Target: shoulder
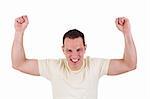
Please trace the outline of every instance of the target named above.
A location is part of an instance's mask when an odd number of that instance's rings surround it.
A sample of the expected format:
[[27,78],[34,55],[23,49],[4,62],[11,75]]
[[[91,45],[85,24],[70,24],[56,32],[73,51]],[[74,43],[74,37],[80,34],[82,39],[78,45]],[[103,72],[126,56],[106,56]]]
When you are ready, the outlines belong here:
[[103,76],[101,75],[106,75],[107,74],[110,62],[110,59],[100,58],[94,58],[88,57],[89,63],[88,63],[91,71],[99,77]]
[[111,59],[99,58],[87,56],[86,59],[86,63],[88,63],[90,65],[94,64],[92,65],[97,64],[101,64],[107,62],[111,61],[109,60]]
[[56,67],[60,65],[64,59],[39,59],[38,61],[38,65],[41,67],[45,66],[48,67],[54,67],[55,66]]

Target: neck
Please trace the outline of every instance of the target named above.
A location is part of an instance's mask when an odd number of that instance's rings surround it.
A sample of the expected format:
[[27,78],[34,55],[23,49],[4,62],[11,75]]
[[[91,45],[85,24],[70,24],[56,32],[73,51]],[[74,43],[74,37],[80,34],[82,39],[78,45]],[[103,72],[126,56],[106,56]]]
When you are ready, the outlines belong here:
[[72,71],[77,71],[81,69],[85,64],[84,59],[81,64],[82,65],[77,66],[73,66],[68,64],[69,69]]

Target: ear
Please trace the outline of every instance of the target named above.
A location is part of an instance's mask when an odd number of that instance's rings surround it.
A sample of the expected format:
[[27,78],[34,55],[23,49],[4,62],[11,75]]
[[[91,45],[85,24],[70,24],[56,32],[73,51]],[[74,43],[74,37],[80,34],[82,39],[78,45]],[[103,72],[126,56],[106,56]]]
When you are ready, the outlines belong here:
[[63,52],[64,54],[64,46],[65,45],[61,46]]
[[85,49],[86,52],[87,45],[86,43],[84,47]]

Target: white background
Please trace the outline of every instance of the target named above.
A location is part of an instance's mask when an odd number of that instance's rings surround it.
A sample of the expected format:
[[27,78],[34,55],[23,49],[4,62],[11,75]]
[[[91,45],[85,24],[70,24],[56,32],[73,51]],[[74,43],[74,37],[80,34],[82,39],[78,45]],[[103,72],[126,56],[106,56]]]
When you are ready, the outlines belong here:
[[64,33],[71,29],[77,28],[85,34],[87,45],[87,50],[86,55],[95,57],[108,58],[121,58],[123,54],[124,46],[124,39],[122,33],[118,31],[115,25],[115,18],[122,16],[128,17],[131,24],[133,37],[135,42],[138,58],[137,69],[131,72],[127,73],[117,76],[105,76],[100,79],[98,91],[98,99],[150,99],[150,64],[149,60],[150,50],[150,33],[149,29],[150,23],[150,4],[149,0],[0,0],[0,99],[52,99],[52,87],[50,82],[44,78],[35,76],[28,75],[12,69],[11,64],[11,49],[14,36],[14,19],[19,16],[24,15],[28,15],[29,19],[29,25],[25,33],[24,38],[24,46],[27,58],[34,58],[38,59],[51,58],[57,58],[64,57],[61,49],[62,41],[62,37]]

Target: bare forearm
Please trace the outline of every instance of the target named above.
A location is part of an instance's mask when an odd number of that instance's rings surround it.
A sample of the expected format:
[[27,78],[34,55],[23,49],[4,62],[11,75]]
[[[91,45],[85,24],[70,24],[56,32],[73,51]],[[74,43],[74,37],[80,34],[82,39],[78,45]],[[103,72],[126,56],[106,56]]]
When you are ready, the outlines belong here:
[[24,63],[26,59],[24,50],[23,45],[23,33],[17,33],[16,31],[15,35],[12,48],[12,62],[13,66],[19,66],[23,63]]
[[124,33],[125,41],[125,45],[124,56],[124,60],[128,65],[132,67],[132,66],[135,67],[137,62],[136,48],[135,47],[133,39],[131,33]]

